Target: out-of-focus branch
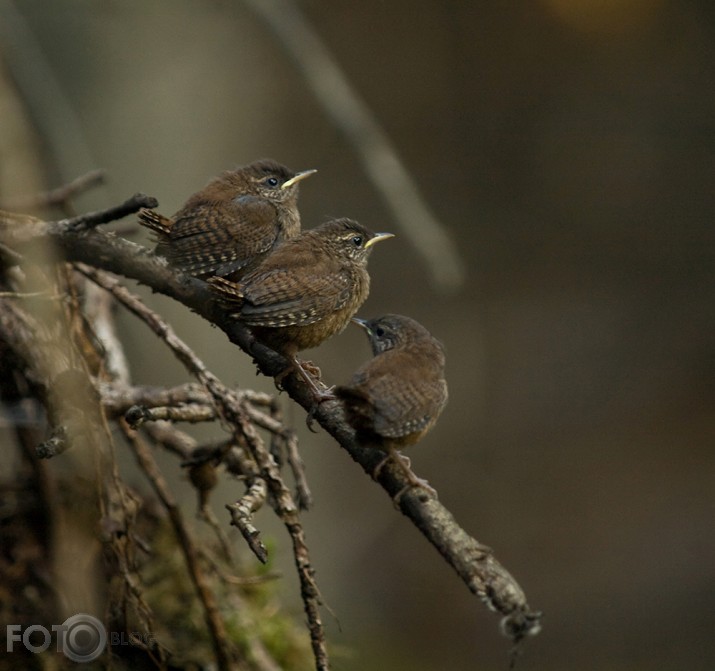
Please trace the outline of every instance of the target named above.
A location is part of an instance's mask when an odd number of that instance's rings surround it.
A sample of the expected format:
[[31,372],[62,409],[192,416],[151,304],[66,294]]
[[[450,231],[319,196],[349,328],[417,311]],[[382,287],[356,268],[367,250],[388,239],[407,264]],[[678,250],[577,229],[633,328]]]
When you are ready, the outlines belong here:
[[288,52],[331,121],[344,133],[348,141],[361,160],[364,168],[373,185],[381,194],[397,222],[407,234],[406,239],[413,244],[424,259],[436,284],[444,290],[456,290],[462,285],[466,271],[465,265],[453,241],[443,226],[433,214],[401,160],[396,149],[366,104],[353,89],[337,62],[295,2],[288,0],[243,0],[274,31],[284,49]]
[[3,207],[12,210],[34,210],[42,207],[63,206],[73,197],[103,183],[105,179],[105,170],[98,169],[90,171],[55,189],[28,197],[18,199],[3,203]]
[[17,5],[22,4],[7,0],[0,1],[0,45],[3,57],[21,94],[22,99],[32,114],[34,124],[46,148],[59,170],[60,178],[67,179],[96,164],[81,123],[72,103],[58,79],[35,34]]

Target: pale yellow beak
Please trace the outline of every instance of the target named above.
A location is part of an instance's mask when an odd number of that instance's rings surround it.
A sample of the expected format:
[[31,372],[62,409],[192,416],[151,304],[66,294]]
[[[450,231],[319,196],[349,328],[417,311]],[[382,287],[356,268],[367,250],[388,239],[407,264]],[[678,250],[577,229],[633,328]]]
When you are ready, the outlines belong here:
[[317,169],[312,169],[304,171],[298,173],[281,185],[281,189],[285,189],[297,183],[313,174],[317,172]]
[[383,232],[381,233],[377,233],[369,240],[365,244],[366,250],[376,243],[380,241],[395,237],[392,233]]

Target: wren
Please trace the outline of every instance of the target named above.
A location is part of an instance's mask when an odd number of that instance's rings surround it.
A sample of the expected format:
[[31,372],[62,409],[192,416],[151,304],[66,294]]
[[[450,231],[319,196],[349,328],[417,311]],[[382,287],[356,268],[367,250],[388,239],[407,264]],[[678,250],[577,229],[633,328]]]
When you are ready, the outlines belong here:
[[300,231],[300,217],[297,205],[299,182],[317,171],[313,170],[294,172],[273,160],[265,159],[224,173],[213,179],[202,189],[191,196],[173,217],[167,218],[153,210],[144,209],[139,212],[139,223],[155,232],[157,243],[155,253],[166,258],[171,266],[183,272],[204,279],[214,276],[226,277],[236,281],[254,267],[280,242],[296,237]]
[[[359,439],[386,452],[387,456],[372,473],[374,478],[387,460],[392,459],[402,470],[411,486],[418,486],[434,491],[425,481],[416,477],[409,467],[409,460],[398,453],[399,449],[417,443],[433,427],[447,402],[448,390],[444,375],[445,357],[442,345],[428,330],[416,321],[406,316],[390,314],[371,320],[353,319],[367,334],[374,357],[357,370],[348,384],[334,388],[334,395],[343,401],[347,420],[356,431]],[[394,498],[399,499],[404,489]]]
[[370,282],[367,264],[373,245],[394,236],[390,233],[375,233],[355,221],[343,218],[326,222],[282,243],[238,283],[217,277],[208,280],[217,296],[233,311],[231,315],[249,327],[256,340],[283,355],[306,382],[319,400],[332,397],[331,393],[319,389],[296,357],[298,352],[315,347],[345,328],[351,318],[368,297]]

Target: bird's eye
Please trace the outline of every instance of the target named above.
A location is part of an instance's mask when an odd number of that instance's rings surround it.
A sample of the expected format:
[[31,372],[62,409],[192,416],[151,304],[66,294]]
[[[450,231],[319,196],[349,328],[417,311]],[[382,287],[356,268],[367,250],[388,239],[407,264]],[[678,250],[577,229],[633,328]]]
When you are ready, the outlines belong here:
[[279,180],[275,177],[270,177],[265,180],[265,184],[270,187],[274,187],[278,186],[279,182]]
[[378,337],[383,337],[385,334],[385,330],[381,327],[377,327],[375,330],[375,335]]
[[356,235],[352,237],[351,241],[356,247],[360,247],[363,243],[363,239],[361,235]]

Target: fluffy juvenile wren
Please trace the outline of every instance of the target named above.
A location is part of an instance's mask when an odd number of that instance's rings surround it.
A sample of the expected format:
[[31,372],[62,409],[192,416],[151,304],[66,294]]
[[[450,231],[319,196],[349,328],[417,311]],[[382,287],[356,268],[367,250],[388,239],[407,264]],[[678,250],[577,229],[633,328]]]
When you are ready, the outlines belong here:
[[297,173],[272,160],[266,159],[221,174],[188,199],[182,208],[170,219],[152,210],[140,210],[138,217],[140,223],[155,232],[157,240],[156,253],[167,258],[170,264],[180,270],[196,277],[224,276],[237,280],[263,259],[277,243],[297,236],[300,231],[300,218],[297,206],[298,183],[317,171],[308,170]]
[[355,323],[365,329],[374,357],[357,370],[348,384],[334,388],[334,394],[343,401],[348,421],[356,430],[360,438],[389,454],[375,469],[375,477],[386,461],[391,458],[399,465],[412,486],[419,486],[431,489],[424,480],[417,478],[409,467],[409,460],[398,454],[398,449],[416,443],[432,428],[447,402],[448,392],[444,375],[445,357],[442,345],[421,324],[406,316],[390,314],[372,320],[352,319]]
[[230,307],[235,306],[234,317],[248,326],[257,340],[286,357],[296,369],[319,399],[331,396],[318,388],[296,357],[299,351],[315,347],[343,329],[368,296],[370,280],[366,265],[374,243],[393,237],[392,233],[375,233],[355,221],[343,218],[327,222],[282,243],[238,283],[217,277],[209,281],[217,295]]

